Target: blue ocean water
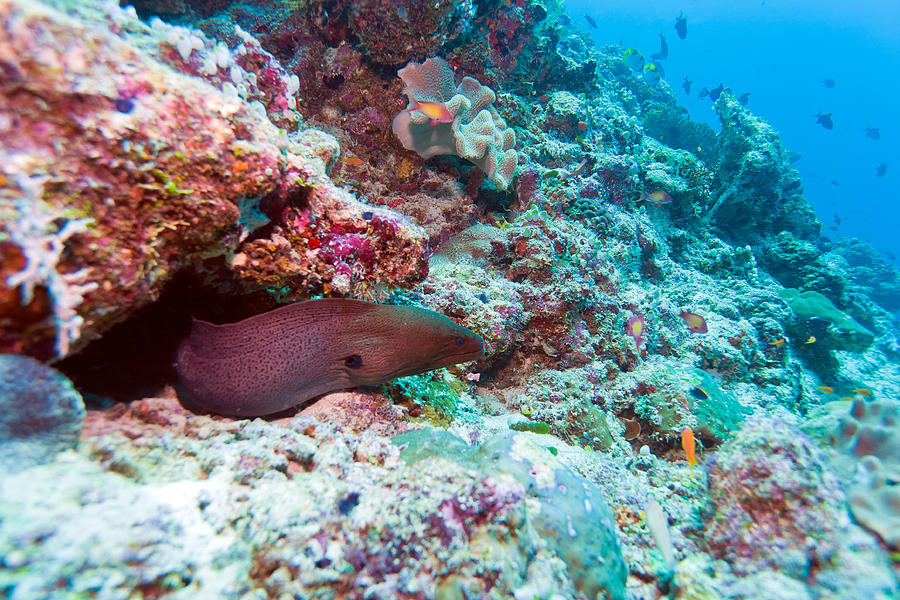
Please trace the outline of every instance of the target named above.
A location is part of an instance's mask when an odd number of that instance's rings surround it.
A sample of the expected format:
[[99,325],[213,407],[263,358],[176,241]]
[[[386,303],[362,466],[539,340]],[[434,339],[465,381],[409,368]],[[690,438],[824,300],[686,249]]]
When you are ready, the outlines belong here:
[[[787,148],[804,156],[794,164],[803,179],[804,195],[815,208],[829,238],[857,237],[871,243],[896,263],[900,254],[900,207],[897,200],[897,183],[900,172],[900,113],[897,109],[900,66],[900,1],[862,0],[851,2],[805,0],[715,0],[635,2],[631,0],[567,0],[567,12],[600,48],[610,43],[636,48],[647,57],[660,50],[660,33],[664,34],[670,52],[661,62],[679,103],[688,109],[692,119],[719,126],[711,101],[697,97],[700,90],[723,84],[738,95],[750,92],[748,108],[776,128]],[[680,12],[687,20],[687,36],[680,40],[673,25]],[[816,122],[816,113],[832,114],[834,127],[829,131]],[[878,128],[880,137],[877,141],[866,136],[866,127]],[[680,87],[685,76],[693,82],[690,96]],[[885,176],[877,177],[877,166],[887,163]],[[594,29],[583,16],[589,15],[597,25]],[[834,87],[826,86],[825,79],[834,79]]]

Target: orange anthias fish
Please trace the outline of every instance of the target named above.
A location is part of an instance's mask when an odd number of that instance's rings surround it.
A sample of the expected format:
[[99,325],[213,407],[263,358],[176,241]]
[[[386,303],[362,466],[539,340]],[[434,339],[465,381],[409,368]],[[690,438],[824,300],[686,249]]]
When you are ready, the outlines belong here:
[[431,101],[419,101],[411,97],[410,102],[409,111],[418,111],[426,115],[430,120],[430,125],[435,125],[441,123],[449,123],[454,120],[454,116],[447,108],[445,102]]
[[663,190],[656,190],[650,193],[643,191],[640,192],[641,196],[636,202],[647,201],[656,206],[667,204],[672,202],[671,196]]
[[809,336],[809,338],[803,343],[806,344],[811,344],[816,342],[817,340],[815,336]]
[[782,337],[778,339],[771,342],[770,343],[771,346],[778,347],[782,346],[786,341],[786,339]]
[[690,312],[686,312],[682,310],[678,316],[682,318],[691,332],[698,333],[706,333],[708,330],[705,318],[698,314]]
[[828,386],[819,386],[816,388],[822,392],[822,393],[827,394],[832,394],[834,393],[834,389],[832,387]]
[[859,388],[852,390],[855,393],[862,396],[871,396],[871,392],[869,389],[865,388]]
[[642,315],[634,315],[628,320],[627,327],[627,332],[634,340],[638,351],[639,351],[641,342],[647,341],[645,337],[643,337],[646,327],[645,317]]
[[691,470],[692,470],[697,461],[695,453],[695,439],[692,431],[689,427],[685,427],[682,429],[681,436],[682,446],[684,450]]
[[349,166],[354,167],[358,167],[363,165],[363,161],[357,157],[348,157],[341,160]]

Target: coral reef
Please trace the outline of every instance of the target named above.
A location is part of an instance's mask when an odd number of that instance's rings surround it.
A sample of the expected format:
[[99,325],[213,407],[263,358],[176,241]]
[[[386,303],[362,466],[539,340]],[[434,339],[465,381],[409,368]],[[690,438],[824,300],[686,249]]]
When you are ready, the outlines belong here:
[[718,167],[719,181],[713,202],[704,217],[712,221],[735,242],[755,245],[758,241],[781,231],[786,231],[801,239],[815,239],[821,227],[815,217],[812,207],[802,196],[802,184],[797,171],[790,166],[789,152],[782,144],[776,131],[740,105],[733,95],[727,92],[721,94],[715,105],[723,129],[718,137],[719,151]]
[[[899,338],[896,312],[899,272],[862,241],[825,239],[778,133],[725,90],[715,103],[722,131],[691,121],[668,84],[631,69],[620,46],[596,47],[554,0],[400,2],[141,0],[133,8],[113,2],[9,0],[0,7],[0,351],[40,358],[3,356],[0,487],[0,597],[190,597],[623,599],[694,598],[896,598],[897,578]],[[433,309],[484,338],[484,357],[436,371],[319,397],[262,421],[207,415],[176,393],[175,351],[194,318],[225,324],[318,295]],[[299,351],[277,327],[270,347]]]
[[[22,48],[4,63],[10,75],[0,98],[0,113],[17,128],[3,130],[3,194],[12,198],[12,218],[2,220],[0,243],[4,243],[0,288],[20,288],[20,294],[3,293],[0,317],[4,325],[0,348],[45,357],[67,355],[156,297],[177,270],[206,263],[205,271],[219,270],[219,279],[238,278],[246,289],[279,289],[283,299],[296,299],[326,288],[346,292],[362,279],[395,284],[416,282],[426,269],[424,232],[393,211],[371,208],[332,183],[325,171],[339,149],[331,136],[309,129],[290,137],[271,123],[258,101],[239,97],[228,80],[219,89],[196,77],[181,74],[132,47],[115,32],[133,28],[139,41],[193,75],[193,49],[184,62],[163,27],[151,28],[124,14],[124,24],[102,21],[89,25],[32,3],[7,3],[0,10],[16,27],[4,32],[4,47]],[[196,34],[197,44],[214,45]]]

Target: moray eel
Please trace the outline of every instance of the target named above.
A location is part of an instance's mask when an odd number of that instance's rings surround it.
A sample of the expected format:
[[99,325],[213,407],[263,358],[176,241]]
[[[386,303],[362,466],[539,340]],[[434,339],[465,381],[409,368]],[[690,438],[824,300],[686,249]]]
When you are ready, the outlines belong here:
[[398,378],[480,358],[483,354],[483,338],[438,313],[418,307],[383,305],[348,299],[319,299],[292,304],[230,324],[217,325],[194,318],[190,334],[178,347],[176,365],[181,384],[195,402],[211,412],[233,416],[258,416],[276,413],[328,392],[358,386],[373,386]]

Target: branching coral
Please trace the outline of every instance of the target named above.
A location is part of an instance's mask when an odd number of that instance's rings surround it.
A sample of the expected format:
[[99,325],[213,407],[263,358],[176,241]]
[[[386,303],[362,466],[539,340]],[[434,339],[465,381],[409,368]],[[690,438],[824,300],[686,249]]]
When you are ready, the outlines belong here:
[[[492,90],[471,77],[464,77],[459,85],[454,86],[454,72],[443,58],[433,57],[421,63],[410,62],[397,73],[406,85],[403,91],[409,99],[409,105],[394,118],[392,129],[406,149],[415,151],[424,158],[445,154],[452,154],[471,161],[480,167],[491,181],[499,188],[506,190],[514,174],[518,159],[515,147],[516,136],[492,105],[497,97]],[[447,115],[446,119],[435,119],[423,111],[423,102]]]
[[24,256],[26,264],[22,270],[7,277],[5,284],[11,288],[20,287],[22,306],[32,303],[35,286],[45,286],[50,295],[56,330],[56,352],[59,358],[68,354],[71,342],[78,338],[84,319],[75,312],[86,294],[97,288],[97,282],[86,282],[87,269],[80,269],[72,273],[62,274],[56,269],[65,247],[66,241],[74,235],[86,232],[90,218],[68,220],[55,231],[54,221],[61,215],[49,211],[41,202],[43,183],[41,179],[16,176],[15,180],[22,193],[14,202],[17,216],[8,229],[9,239],[18,246]]

